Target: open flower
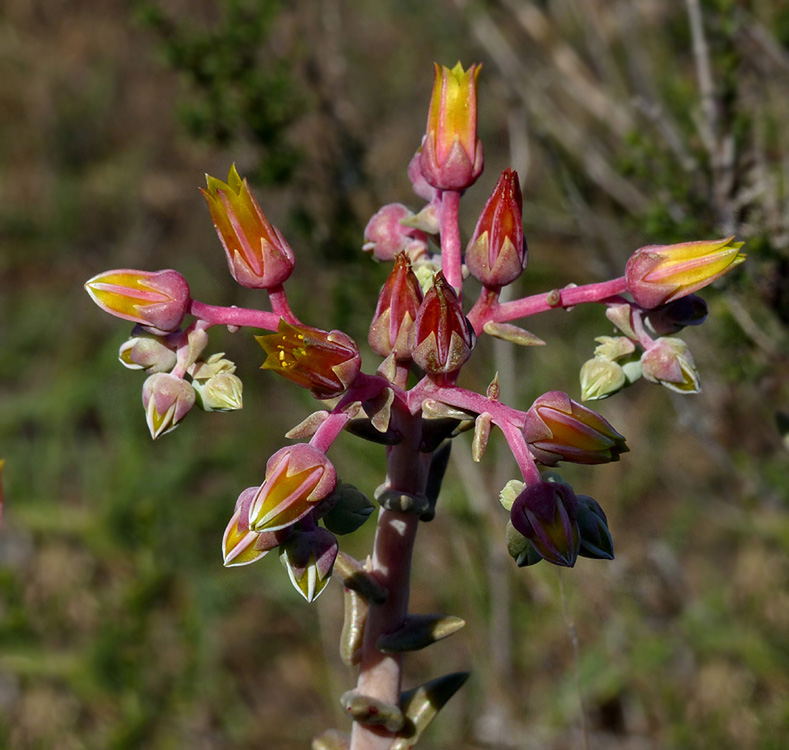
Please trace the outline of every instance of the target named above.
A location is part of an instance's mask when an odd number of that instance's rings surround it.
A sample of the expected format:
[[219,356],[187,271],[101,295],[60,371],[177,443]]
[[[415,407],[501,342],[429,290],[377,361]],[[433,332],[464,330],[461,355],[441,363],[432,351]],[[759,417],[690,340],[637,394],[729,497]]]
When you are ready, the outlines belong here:
[[140,324],[154,333],[165,334],[177,330],[182,322],[190,300],[190,292],[188,284],[182,275],[171,269],[154,272],[126,269],[105,271],[85,282],[85,289],[96,304],[105,311],[117,317]]
[[316,398],[327,399],[339,396],[347,390],[357,377],[361,366],[361,360],[358,347],[351,337],[340,331],[334,330],[329,332],[305,326],[293,326],[281,318],[277,333],[254,337],[268,355],[260,369],[270,369],[297,384],[310,390]]
[[466,251],[465,261],[470,273],[487,286],[497,288],[511,283],[523,272],[527,260],[522,221],[522,196],[517,172],[507,168],[502,173],[494,190],[483,209]]
[[483,154],[481,142],[477,135],[477,79],[482,66],[474,64],[465,72],[459,62],[453,69],[436,64],[433,89],[428,116],[426,131],[420,158],[421,171],[428,183],[439,190],[464,190],[473,184],[483,170]]
[[732,242],[733,236],[722,240],[689,242],[662,246],[654,245],[641,248],[629,258],[626,268],[627,291],[631,293],[636,303],[647,310],[668,303],[699,290],[744,261],[747,256],[739,251],[744,242]]
[[290,276],[295,264],[295,255],[279,230],[269,223],[251,192],[246,179],[242,180],[233,164],[229,172],[227,184],[206,174],[207,190],[200,189],[208,204],[216,231],[225,250],[231,275],[242,286],[253,288],[270,288],[280,285]]
[[268,460],[264,483],[257,491],[250,505],[249,514],[249,527],[254,531],[274,531],[290,526],[312,511],[318,503],[332,493],[337,481],[335,469],[324,453],[308,444],[298,444],[280,449]]
[[554,391],[541,395],[533,404],[526,414],[524,422],[523,433],[529,449],[537,461],[551,467],[561,461],[583,464],[596,464],[619,460],[620,454],[628,451],[625,440],[601,415],[569,398],[565,393]]

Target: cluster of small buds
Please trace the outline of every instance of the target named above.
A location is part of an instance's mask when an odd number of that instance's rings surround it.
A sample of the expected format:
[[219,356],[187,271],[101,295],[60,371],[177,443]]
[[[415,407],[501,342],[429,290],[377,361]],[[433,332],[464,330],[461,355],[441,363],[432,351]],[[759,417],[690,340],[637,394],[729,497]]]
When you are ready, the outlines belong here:
[[623,335],[617,338],[600,337],[593,358],[583,364],[580,375],[583,400],[595,400],[608,397],[641,378],[679,393],[699,393],[700,379],[691,353],[685,341],[673,335],[686,327],[700,325],[707,317],[708,309],[705,301],[694,293],[744,261],[746,257],[740,250],[743,244],[730,237],[722,240],[690,242],[664,246],[647,246],[636,251],[628,261],[625,274],[625,290],[633,299],[615,298],[608,303],[607,316]]
[[[298,443],[280,449],[270,458],[261,484],[241,491],[221,542],[225,566],[249,565],[276,549],[293,586],[308,601],[314,601],[335,574],[343,583],[347,612],[340,653],[347,664],[360,664],[360,690],[346,692],[341,703],[357,725],[385,735],[394,750],[412,747],[430,720],[465,680],[465,675],[448,675],[404,694],[397,705],[367,692],[385,656],[424,647],[457,631],[464,623],[457,617],[407,614],[407,581],[396,578],[409,561],[387,556],[410,547],[418,522],[434,518],[453,437],[473,429],[472,458],[481,461],[494,428],[502,432],[522,476],[505,486],[499,500],[508,513],[505,545],[520,568],[543,561],[572,568],[579,557],[613,559],[613,542],[606,515],[597,500],[577,492],[551,470],[561,462],[595,464],[616,461],[628,450],[624,438],[604,417],[559,391],[544,393],[524,412],[501,402],[497,375],[483,395],[457,386],[458,373],[473,357],[477,337],[486,334],[524,346],[546,343],[511,322],[542,312],[587,303],[602,304],[618,335],[598,336],[594,356],[580,369],[583,400],[603,399],[641,378],[685,394],[699,391],[699,377],[687,345],[674,334],[705,319],[708,307],[695,293],[745,260],[733,239],[641,248],[632,255],[621,278],[580,286],[572,284],[502,303],[500,296],[527,268],[528,255],[522,220],[523,198],[517,172],[505,168],[483,209],[463,254],[459,223],[459,199],[483,173],[483,149],[477,133],[477,64],[465,71],[459,63],[452,69],[436,65],[425,135],[406,172],[422,207],[391,204],[380,209],[366,226],[363,247],[377,262],[394,264],[383,285],[369,329],[369,347],[383,359],[372,376],[363,372],[359,347],[347,333],[304,325],[290,309],[284,287],[295,269],[295,255],[282,233],[267,220],[247,183],[232,166],[226,183],[208,175],[204,195],[232,277],[241,285],[266,292],[272,310],[212,306],[193,299],[186,281],[176,271],[108,271],[87,281],[87,292],[103,310],[137,324],[118,354],[124,366],[146,372],[142,403],[154,439],[174,429],[195,404],[209,412],[241,409],[242,385],[234,364],[221,353],[204,356],[211,326],[248,327],[269,332],[255,337],[267,356],[261,366],[306,389],[324,404],[285,435]],[[381,510],[374,557],[362,564],[341,551],[337,537],[356,531],[372,514],[375,504],[353,485],[340,481],[327,452],[342,431],[386,446],[387,480],[372,493]],[[462,282],[469,274],[482,283],[478,298],[465,313]],[[349,747],[342,735],[328,732],[313,747]]]

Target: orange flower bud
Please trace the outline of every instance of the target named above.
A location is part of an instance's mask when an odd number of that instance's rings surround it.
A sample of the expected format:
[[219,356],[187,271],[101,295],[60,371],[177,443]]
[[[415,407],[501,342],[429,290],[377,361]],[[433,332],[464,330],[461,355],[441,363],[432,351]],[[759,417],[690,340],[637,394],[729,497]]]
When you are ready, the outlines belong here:
[[229,172],[227,184],[206,174],[208,190],[200,189],[207,202],[215,228],[225,250],[231,275],[240,285],[251,288],[270,288],[280,285],[290,276],[295,264],[295,258],[293,252],[278,229],[269,223],[251,192],[246,179],[242,180],[233,164]]
[[628,451],[625,440],[602,416],[570,399],[565,393],[554,391],[542,395],[533,404],[526,414],[523,430],[524,437],[534,458],[544,465],[553,466],[561,460],[581,464],[596,464],[619,460],[620,454]]
[[502,173],[496,186],[481,214],[466,251],[465,261],[470,273],[488,287],[500,287],[515,281],[524,269],[527,259],[522,223],[522,196],[517,172],[507,168]]
[[464,190],[473,184],[483,170],[483,154],[481,142],[477,136],[477,79],[482,66],[474,64],[465,72],[459,62],[453,69],[435,64],[434,84],[420,159],[421,171],[428,183],[439,190]]
[[641,248],[632,255],[626,267],[627,290],[638,305],[646,309],[651,309],[670,302],[703,288],[745,260],[746,255],[740,252],[743,242],[732,242],[733,236],[721,240],[689,242],[664,246],[649,246]]
[[338,396],[345,392],[354,381],[360,370],[361,360],[358,347],[351,337],[340,331],[334,330],[330,332],[305,326],[294,326],[281,319],[276,334],[255,337],[268,356],[260,369],[270,369],[297,384],[310,390],[316,398],[326,399]]
[[464,314],[455,290],[448,284],[442,272],[438,272],[435,277],[433,287],[427,292],[421,305],[411,334],[411,351],[414,362],[426,372],[434,374],[444,374],[457,371],[469,358],[476,339],[473,329]]
[[313,510],[319,502],[327,497],[335,488],[337,479],[335,469],[324,453],[308,444],[298,444],[281,449],[272,456],[267,463],[265,482],[257,491],[251,503],[249,513],[249,526],[254,531],[274,531],[290,526]]
[[394,267],[381,291],[375,313],[370,328],[368,340],[373,351],[384,357],[394,353],[397,359],[410,359],[409,338],[423,298],[420,285],[406,253],[402,252],[396,256]]
[[185,315],[190,298],[190,292],[188,284],[182,275],[172,269],[150,272],[128,269],[105,271],[85,282],[85,289],[98,306],[114,316],[140,324],[154,333],[166,334],[178,329]]

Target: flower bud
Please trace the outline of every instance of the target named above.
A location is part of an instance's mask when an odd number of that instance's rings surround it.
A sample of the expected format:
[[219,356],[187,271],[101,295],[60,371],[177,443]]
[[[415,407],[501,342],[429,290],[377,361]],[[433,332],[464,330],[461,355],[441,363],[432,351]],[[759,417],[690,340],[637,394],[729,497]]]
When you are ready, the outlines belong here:
[[195,401],[195,391],[191,385],[175,375],[167,373],[157,373],[150,376],[143,385],[142,398],[148,427],[153,440],[173,430],[194,405]]
[[249,487],[239,495],[234,512],[224,533],[222,543],[223,560],[226,567],[247,565],[258,560],[286,540],[290,533],[290,528],[272,532],[255,532],[250,529],[248,521],[250,505],[258,491],[259,487]]
[[294,326],[281,319],[276,334],[255,337],[268,356],[260,369],[269,369],[299,385],[309,389],[316,398],[327,399],[342,395],[352,384],[360,371],[361,359],[357,345],[347,334],[336,330],[329,332],[305,326]]
[[481,142],[477,136],[477,80],[481,66],[474,64],[465,72],[459,62],[453,69],[434,64],[434,84],[420,159],[421,172],[429,184],[437,189],[459,191],[470,187],[481,174],[483,167],[483,155]]
[[594,357],[583,364],[580,373],[580,380],[582,400],[598,400],[609,397],[623,388],[627,382],[623,369],[618,363],[602,357]]
[[578,502],[570,487],[561,483],[541,481],[527,486],[515,500],[511,510],[511,521],[514,528],[530,541],[534,549],[544,560],[560,566],[572,567],[577,559],[580,543],[580,536],[576,521]]
[[470,273],[488,287],[498,288],[511,283],[523,273],[527,260],[527,251],[522,224],[522,196],[517,172],[507,168],[502,174],[492,194],[483,209],[466,251],[465,261]]
[[177,360],[176,352],[168,346],[166,338],[147,333],[142,327],[136,327],[131,338],[122,344],[119,351],[119,360],[126,367],[133,370],[143,369],[150,373],[169,372],[175,367]]
[[242,394],[243,390],[243,383],[236,375],[229,373],[221,373],[204,380],[193,380],[193,386],[196,392],[198,406],[207,412],[240,410],[243,406]]
[[535,548],[531,541],[514,528],[511,519],[507,524],[505,532],[505,540],[508,552],[515,562],[518,567],[526,567],[534,565],[542,561],[543,557]]
[[366,252],[370,252],[377,261],[392,261],[398,253],[405,251],[411,258],[415,258],[427,252],[427,237],[424,232],[405,225],[402,220],[414,217],[414,213],[402,204],[390,204],[381,208],[369,221],[364,232],[365,243],[362,249]]
[[473,329],[464,314],[456,293],[446,280],[442,273],[438,272],[434,278],[434,285],[426,294],[418,312],[411,338],[411,351],[414,362],[425,371],[432,374],[447,374],[459,370],[469,357],[474,346],[476,338]]
[[722,240],[689,242],[664,246],[654,245],[641,248],[634,253],[628,261],[626,268],[627,291],[631,293],[636,303],[643,308],[650,309],[669,303],[704,287],[744,261],[746,257],[740,250],[744,243],[732,242],[733,236]]
[[274,531],[291,525],[312,511],[318,503],[332,493],[337,481],[335,468],[323,453],[309,444],[297,444],[279,450],[268,460],[264,483],[258,490],[251,504],[249,512],[249,526],[255,531]]
[[433,201],[437,194],[436,189],[428,183],[421,171],[421,147],[414,155],[409,163],[407,170],[408,177],[412,184],[412,189],[416,195],[429,203]]
[[635,345],[631,339],[622,336],[618,337],[601,336],[594,339],[598,344],[594,351],[595,357],[606,359],[612,361],[620,360],[632,354],[635,350]]
[[580,545],[579,554],[585,558],[614,560],[613,543],[605,513],[597,501],[587,495],[577,495],[578,506],[577,515],[577,523],[580,535]]
[[95,276],[85,283],[85,289],[98,306],[114,316],[137,323],[158,334],[165,334],[178,329],[185,315],[190,299],[189,285],[181,274],[171,269],[154,272],[125,269],[107,271]]
[[649,311],[645,316],[645,320],[649,328],[655,335],[662,336],[669,335],[681,331],[684,327],[700,325],[706,319],[708,312],[708,306],[704,299],[693,293]]
[[680,393],[696,393],[700,392],[699,376],[692,356],[686,343],[681,339],[674,337],[663,337],[656,340],[652,346],[641,356],[642,375],[648,381],[662,385],[670,390]]
[[280,559],[287,571],[294,588],[309,602],[314,601],[322,592],[330,580],[333,566],[339,550],[336,538],[327,530],[319,527],[315,527],[307,531],[295,531],[281,547]]
[[215,228],[226,253],[230,273],[237,282],[245,287],[268,289],[279,285],[289,278],[295,265],[295,256],[280,231],[268,222],[251,192],[246,179],[242,180],[233,164],[229,172],[227,184],[206,174],[207,190],[200,189],[207,202]]
[[555,466],[560,460],[583,464],[596,464],[619,460],[620,454],[628,451],[625,440],[602,416],[572,400],[565,393],[554,391],[541,395],[526,413],[523,430],[524,437],[534,458],[544,465]]
[[370,328],[368,340],[373,351],[384,357],[394,353],[396,359],[410,359],[409,338],[423,298],[421,288],[407,255],[401,252],[396,258],[395,264],[381,291],[375,313]]

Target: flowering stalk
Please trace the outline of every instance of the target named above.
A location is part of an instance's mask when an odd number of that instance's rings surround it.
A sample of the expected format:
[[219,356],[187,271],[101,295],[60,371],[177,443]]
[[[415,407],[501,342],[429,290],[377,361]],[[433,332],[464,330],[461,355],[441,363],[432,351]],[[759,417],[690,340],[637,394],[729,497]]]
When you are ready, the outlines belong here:
[[[363,249],[377,261],[394,263],[381,290],[369,329],[370,348],[383,359],[374,375],[363,373],[360,349],[348,334],[304,324],[291,309],[284,289],[297,258],[280,231],[266,218],[246,182],[232,166],[226,183],[209,176],[204,194],[233,279],[268,296],[269,310],[217,306],[192,299],[186,281],[175,271],[109,271],[90,278],[85,288],[101,309],[137,325],[118,353],[123,366],[145,372],[142,406],[153,439],[174,430],[192,411],[221,412],[242,408],[242,382],[235,364],[220,353],[208,353],[210,328],[219,325],[268,331],[255,337],[266,354],[261,366],[305,389],[324,404],[285,435],[294,442],[271,455],[259,483],[240,492],[221,541],[222,561],[229,567],[249,565],[276,551],[294,588],[310,603],[336,578],[343,584],[347,618],[340,647],[344,662],[359,669],[356,687],[341,698],[353,725],[349,738],[331,730],[312,746],[356,750],[410,750],[439,710],[466,679],[465,673],[446,675],[403,693],[403,655],[458,631],[461,618],[409,614],[409,580],[417,528],[434,517],[453,437],[473,428],[472,458],[481,461],[493,430],[501,431],[521,474],[506,485],[498,500],[510,514],[502,536],[517,567],[548,563],[572,568],[579,557],[613,559],[613,541],[605,513],[597,500],[575,492],[556,473],[543,470],[564,462],[593,464],[616,461],[628,450],[623,436],[601,415],[556,389],[540,396],[525,411],[499,401],[498,375],[483,394],[457,386],[458,375],[473,359],[477,337],[486,334],[525,346],[546,343],[510,322],[554,309],[598,302],[619,335],[596,336],[594,356],[581,367],[582,398],[603,399],[642,378],[679,393],[697,393],[701,383],[688,345],[675,335],[685,326],[703,323],[708,307],[695,293],[745,260],[738,243],[730,239],[641,248],[634,253],[621,277],[581,286],[566,286],[501,303],[500,291],[520,277],[527,265],[519,175],[505,168],[466,245],[465,266],[483,287],[467,315],[464,309],[460,201],[483,171],[482,147],[477,134],[477,83],[480,67],[436,67],[425,136],[407,171],[416,195],[426,203],[416,211],[397,203],[382,207],[366,226]],[[387,479],[372,494],[379,505],[373,554],[365,565],[344,554],[340,537],[355,531],[372,515],[374,505],[364,492],[338,477],[328,452],[343,431],[386,447]]]

